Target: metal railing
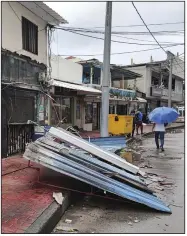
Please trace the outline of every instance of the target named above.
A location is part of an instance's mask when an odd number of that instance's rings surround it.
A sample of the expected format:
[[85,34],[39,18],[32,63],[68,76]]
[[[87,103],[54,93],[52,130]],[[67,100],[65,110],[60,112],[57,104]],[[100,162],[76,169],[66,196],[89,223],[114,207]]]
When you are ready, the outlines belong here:
[[7,143],[8,149],[7,156],[11,156],[11,155],[24,152],[26,147],[26,144],[32,141],[32,137],[34,133],[34,125],[32,124],[27,124],[23,123],[25,124],[9,124],[8,127],[8,132],[7,139],[8,137]]

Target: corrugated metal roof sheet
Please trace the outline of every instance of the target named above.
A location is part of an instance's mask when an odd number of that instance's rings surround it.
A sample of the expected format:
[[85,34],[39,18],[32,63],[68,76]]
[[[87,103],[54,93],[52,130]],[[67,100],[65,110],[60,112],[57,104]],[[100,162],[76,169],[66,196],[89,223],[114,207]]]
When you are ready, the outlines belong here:
[[54,137],[67,143],[69,143],[86,151],[97,157],[109,162],[116,166],[135,174],[139,172],[139,168],[138,167],[127,162],[125,160],[118,156],[108,151],[104,150],[99,147],[84,140],[76,136],[61,128],[55,128],[53,127],[49,129],[49,134]]
[[162,201],[158,199],[153,195],[142,191],[137,189],[117,180],[113,179],[98,171],[98,169],[96,170],[86,165],[82,162],[77,162],[78,159],[74,158],[69,158],[68,153],[61,154],[53,152],[50,147],[46,148],[42,147],[36,143],[32,143],[28,145],[26,150],[24,154],[24,157],[32,161],[39,163],[44,166],[51,169],[74,178],[96,187],[132,201],[134,201],[147,206],[155,209],[161,211],[170,213],[171,211]]
[[80,85],[67,83],[65,82],[54,80],[52,80],[51,83],[51,85],[55,86],[62,87],[74,90],[82,91],[92,93],[101,94],[101,91],[90,87]]
[[126,147],[126,142],[125,137],[108,137],[102,138],[104,137],[98,137],[100,138],[96,138],[84,139],[88,141],[89,141],[94,144],[100,147],[105,150],[113,152],[115,152],[115,151]]

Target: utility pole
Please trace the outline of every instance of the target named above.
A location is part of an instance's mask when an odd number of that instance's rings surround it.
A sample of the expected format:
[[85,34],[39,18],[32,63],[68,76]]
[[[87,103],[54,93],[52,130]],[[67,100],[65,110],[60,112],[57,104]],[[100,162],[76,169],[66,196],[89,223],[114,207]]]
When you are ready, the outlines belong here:
[[168,51],[167,54],[167,58],[169,62],[169,76],[168,91],[168,107],[171,107],[172,93],[172,68],[173,58],[173,54]]
[[112,2],[106,2],[106,11],[105,26],[105,30],[104,49],[103,66],[103,70],[102,89],[102,95],[101,114],[101,137],[107,137],[108,135],[108,124],[109,104],[109,96],[110,76],[110,60],[111,40],[111,34],[112,14]]

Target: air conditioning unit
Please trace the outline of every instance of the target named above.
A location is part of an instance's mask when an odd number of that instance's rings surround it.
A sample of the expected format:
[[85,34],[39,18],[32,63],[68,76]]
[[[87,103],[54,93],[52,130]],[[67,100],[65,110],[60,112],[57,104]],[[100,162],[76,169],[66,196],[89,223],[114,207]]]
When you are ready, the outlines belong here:
[[45,82],[46,80],[46,73],[44,72],[39,72],[38,75],[38,81],[41,82]]

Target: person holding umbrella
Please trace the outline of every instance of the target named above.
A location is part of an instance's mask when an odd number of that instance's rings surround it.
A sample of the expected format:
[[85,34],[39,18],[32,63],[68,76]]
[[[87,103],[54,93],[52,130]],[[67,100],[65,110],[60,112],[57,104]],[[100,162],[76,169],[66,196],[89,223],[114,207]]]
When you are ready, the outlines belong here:
[[[164,142],[165,130],[165,126],[167,126],[166,122],[165,124],[161,124],[155,123],[153,125],[153,129],[155,132],[155,142],[158,150],[160,147],[162,152],[163,150],[164,152]],[[159,137],[160,139],[161,145],[159,145]]]
[[177,119],[179,115],[175,109],[167,107],[157,107],[159,108],[155,108],[149,115],[149,120],[153,122],[154,122],[153,129],[154,131],[155,129],[155,141],[157,149],[159,149],[159,139],[160,137],[161,145],[160,147],[162,151],[164,151],[164,144],[165,126],[169,123],[171,123]]

